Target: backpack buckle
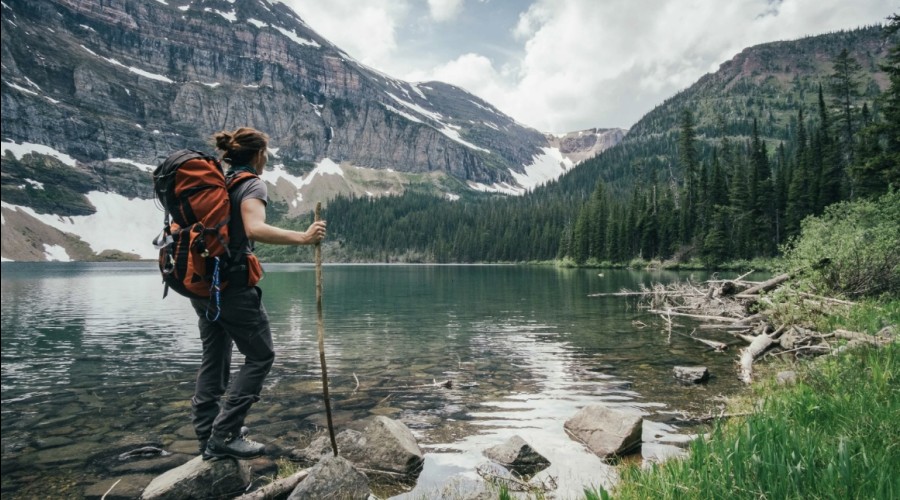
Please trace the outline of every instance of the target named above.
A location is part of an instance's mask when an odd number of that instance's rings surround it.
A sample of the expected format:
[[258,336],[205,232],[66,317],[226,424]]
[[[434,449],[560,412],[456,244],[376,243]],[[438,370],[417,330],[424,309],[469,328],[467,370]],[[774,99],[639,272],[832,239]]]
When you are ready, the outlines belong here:
[[169,233],[165,227],[157,237],[153,239],[154,246],[158,251],[170,245],[175,241],[170,232]]

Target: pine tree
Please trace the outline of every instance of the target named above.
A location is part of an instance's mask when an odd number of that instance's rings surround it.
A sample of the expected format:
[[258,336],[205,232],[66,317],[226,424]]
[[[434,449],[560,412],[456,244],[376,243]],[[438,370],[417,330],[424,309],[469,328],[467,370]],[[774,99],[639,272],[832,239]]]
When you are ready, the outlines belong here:
[[820,173],[818,183],[817,212],[829,205],[841,200],[841,184],[843,175],[841,165],[841,161],[831,134],[831,124],[824,97],[822,86],[818,86],[818,107],[820,123],[820,127],[817,133],[817,141],[820,158]]
[[834,105],[840,110],[835,124],[838,128],[840,141],[842,145],[844,167],[848,166],[852,161],[854,126],[854,118],[853,114],[854,104],[859,95],[861,65],[853,58],[845,47],[833,61],[833,72],[829,75],[830,83],[829,88],[832,95]]
[[590,208],[589,204],[584,204],[580,210],[574,226],[573,241],[571,254],[576,264],[580,265],[585,263],[588,257],[589,249],[589,228]]
[[[864,128],[861,134],[856,160],[850,167],[850,176],[853,182],[855,196],[874,196],[886,192],[890,185],[900,187],[900,42],[895,42],[889,51],[886,63],[880,68],[888,74],[890,81],[889,87],[879,98],[883,115],[883,121],[874,123]],[[886,36],[895,36],[900,30],[900,15],[895,14],[890,17],[886,32]]]
[[773,176],[774,180],[773,188],[775,239],[775,243],[777,247],[781,246],[784,240],[784,233],[785,215],[787,208],[788,185],[790,177],[790,170],[784,143],[780,143],[777,150],[776,163]]
[[713,267],[723,262],[728,257],[728,238],[726,229],[727,221],[727,208],[722,206],[717,206],[713,211],[710,226],[704,238],[702,255],[705,264],[709,267]]
[[680,133],[678,143],[679,162],[684,176],[682,204],[680,208],[681,213],[680,228],[681,243],[690,244],[694,231],[694,226],[696,219],[698,188],[698,156],[693,115],[688,109],[682,111],[680,122]]
[[601,261],[605,259],[605,255],[606,245],[605,241],[606,235],[606,227],[608,220],[608,202],[603,183],[598,181],[597,185],[591,197],[590,204],[589,247],[588,257]]
[[660,259],[670,259],[674,254],[678,239],[678,215],[673,198],[669,189],[664,186],[659,190],[660,197],[657,209],[659,234],[658,251]]
[[621,256],[622,250],[619,227],[622,221],[622,214],[619,206],[617,204],[610,212],[609,219],[607,223],[606,246],[606,257],[612,262],[619,262],[623,260]]
[[771,173],[766,145],[760,139],[756,120],[754,119],[751,135],[750,152],[750,177],[748,181],[750,217],[750,233],[753,240],[750,252],[754,255],[770,255],[774,253],[774,244],[773,215],[771,199],[772,190]]
[[788,192],[788,200],[786,216],[786,236],[791,236],[799,233],[800,223],[806,216],[812,214],[812,199],[809,191],[810,177],[810,157],[805,128],[802,108],[798,112],[798,128],[795,153],[791,170],[791,177]]

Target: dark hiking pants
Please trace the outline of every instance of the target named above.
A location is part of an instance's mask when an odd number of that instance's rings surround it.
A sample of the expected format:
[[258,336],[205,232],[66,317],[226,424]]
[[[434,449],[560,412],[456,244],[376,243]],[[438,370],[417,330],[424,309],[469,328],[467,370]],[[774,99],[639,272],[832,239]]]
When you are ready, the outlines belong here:
[[[192,420],[198,439],[205,442],[212,433],[225,437],[238,434],[250,407],[257,401],[265,379],[274,361],[273,343],[267,315],[261,300],[262,292],[258,287],[230,287],[222,292],[220,306],[221,314],[215,322],[207,319],[208,300],[191,299],[192,304],[199,317],[199,326],[203,352],[201,366],[198,372],[195,391],[192,401]],[[229,387],[232,348],[235,344],[246,360]],[[210,318],[214,318],[214,309],[210,314]]]

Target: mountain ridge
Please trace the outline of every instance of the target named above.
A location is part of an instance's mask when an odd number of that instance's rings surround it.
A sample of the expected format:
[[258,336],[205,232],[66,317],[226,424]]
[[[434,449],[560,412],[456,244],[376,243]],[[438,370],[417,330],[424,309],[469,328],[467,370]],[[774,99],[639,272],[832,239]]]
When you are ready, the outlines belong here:
[[[75,226],[60,223],[61,217],[96,217],[98,193],[120,194],[123,210],[130,199],[144,211],[151,195],[149,171],[168,153],[179,148],[209,149],[208,136],[217,130],[251,124],[272,137],[272,166],[266,174],[274,200],[289,217],[301,215],[317,202],[340,193],[370,196],[395,195],[421,183],[428,190],[449,198],[480,192],[520,194],[573,168],[574,162],[550,144],[545,134],[519,124],[487,102],[454,86],[440,82],[408,83],[358,63],[313,30],[285,4],[263,0],[216,0],[173,2],[42,0],[4,0],[2,40],[3,212],[28,208],[41,222],[71,235],[84,235]],[[30,259],[43,250],[37,237],[30,252],[4,252],[5,259]],[[20,240],[27,227],[4,223],[4,233],[17,233]],[[97,257],[105,250],[134,250],[97,247],[97,241],[88,243]],[[149,258],[150,252],[142,249],[134,255]]]

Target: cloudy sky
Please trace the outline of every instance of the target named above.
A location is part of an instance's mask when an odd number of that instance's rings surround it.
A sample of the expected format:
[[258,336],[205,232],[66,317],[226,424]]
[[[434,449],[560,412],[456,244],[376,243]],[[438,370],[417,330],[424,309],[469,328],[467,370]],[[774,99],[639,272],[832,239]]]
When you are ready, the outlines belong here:
[[560,133],[594,127],[630,127],[649,110],[749,46],[770,41],[783,40],[882,23],[900,8],[893,0],[327,0],[284,0],[313,28],[357,60],[407,82],[439,80],[458,85],[488,101],[522,123],[545,132]]

